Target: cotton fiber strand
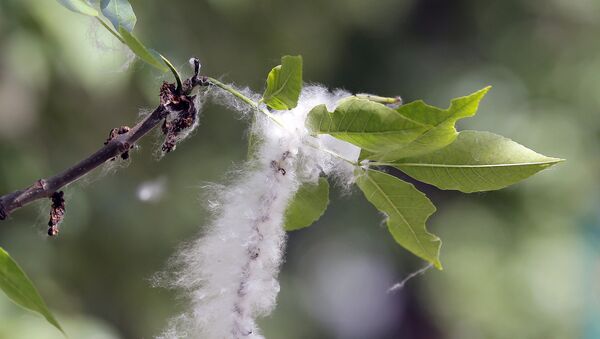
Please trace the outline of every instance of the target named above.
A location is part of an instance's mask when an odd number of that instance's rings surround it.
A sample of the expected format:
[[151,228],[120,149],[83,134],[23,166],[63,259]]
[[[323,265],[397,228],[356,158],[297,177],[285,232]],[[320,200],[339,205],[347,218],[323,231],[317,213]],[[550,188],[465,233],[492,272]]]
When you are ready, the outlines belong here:
[[[332,110],[337,101],[350,94],[340,91],[332,93],[320,86],[309,86],[303,90],[297,107],[289,111],[274,112],[284,124],[283,128],[262,115],[257,115],[254,133],[258,134],[262,142],[254,159],[243,166],[249,170],[239,172],[228,186],[219,186],[221,191],[207,203],[215,215],[199,239],[187,245],[175,259],[176,273],[169,283],[171,287],[183,289],[189,300],[189,311],[173,319],[170,326],[159,338],[203,338],[212,339],[263,338],[256,324],[256,318],[268,315],[274,308],[280,287],[277,277],[283,258],[286,236],[283,226],[285,210],[300,185],[304,183],[316,183],[320,174],[324,173],[338,178],[340,182],[350,183],[353,169],[351,165],[320,149],[325,147],[353,161],[358,158],[359,148],[332,138],[317,138],[310,136],[305,126],[306,115],[314,106],[325,104]],[[212,96],[221,101],[230,101],[235,99],[216,91]],[[239,109],[238,102],[227,102],[228,106]],[[248,113],[245,106],[241,113]]]

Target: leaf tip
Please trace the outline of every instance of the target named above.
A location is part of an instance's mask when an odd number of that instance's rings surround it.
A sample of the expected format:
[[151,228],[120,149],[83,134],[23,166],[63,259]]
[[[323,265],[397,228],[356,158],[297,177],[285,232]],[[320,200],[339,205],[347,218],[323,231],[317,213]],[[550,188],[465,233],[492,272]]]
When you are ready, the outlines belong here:
[[302,55],[286,55],[282,56],[282,62],[285,59],[291,58],[289,59],[295,59],[301,61],[302,61]]
[[548,159],[543,165],[544,168],[547,168],[555,165],[566,161],[566,159],[550,157],[548,157]]
[[470,95],[470,96],[474,96],[478,98],[478,100],[481,100],[492,88],[491,84],[477,91]]
[[[433,266],[440,271],[443,271],[443,266],[440,260],[440,253],[442,245],[442,241],[439,237],[435,236],[435,242],[437,242],[438,243],[437,250],[435,254],[435,258],[434,256],[430,262],[434,265]],[[435,210],[435,205],[434,208]]]

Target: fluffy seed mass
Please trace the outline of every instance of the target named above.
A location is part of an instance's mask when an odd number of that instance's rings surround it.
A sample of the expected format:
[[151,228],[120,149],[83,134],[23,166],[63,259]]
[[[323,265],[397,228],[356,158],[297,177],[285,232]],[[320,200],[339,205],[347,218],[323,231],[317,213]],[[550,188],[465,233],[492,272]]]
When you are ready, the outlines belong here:
[[[331,92],[320,86],[308,86],[303,89],[297,107],[291,110],[274,112],[283,123],[284,128],[258,113],[251,134],[257,137],[260,142],[255,154],[229,184],[214,190],[216,198],[207,202],[213,213],[212,221],[204,227],[200,238],[184,247],[173,261],[175,272],[168,280],[168,286],[185,291],[189,304],[188,311],[172,320],[170,326],[159,338],[205,338],[212,339],[263,338],[256,324],[256,318],[267,315],[273,310],[280,287],[277,278],[278,272],[283,259],[286,237],[283,225],[286,208],[300,185],[306,183],[316,183],[320,175],[324,174],[336,178],[337,182],[347,185],[352,181],[352,165],[331,155],[331,151],[351,161],[356,161],[360,151],[357,147],[330,137],[311,137],[305,126],[306,115],[314,106],[325,104],[332,110],[337,101],[350,94],[342,91]],[[225,92],[215,89],[211,94],[213,98],[235,109],[245,115],[254,114]]]

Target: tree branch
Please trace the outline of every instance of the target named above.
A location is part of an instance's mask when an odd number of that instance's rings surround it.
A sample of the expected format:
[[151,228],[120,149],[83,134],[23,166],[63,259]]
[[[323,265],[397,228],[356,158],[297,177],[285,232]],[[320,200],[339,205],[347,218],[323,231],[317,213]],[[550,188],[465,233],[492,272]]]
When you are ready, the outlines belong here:
[[[130,129],[126,128],[114,129],[104,146],[80,162],[58,174],[45,179],[40,179],[27,188],[4,195],[0,197],[0,220],[4,220],[14,211],[38,199],[49,198],[61,188],[77,180],[106,162],[120,155],[125,158],[126,152],[141,138],[164,121],[163,131],[166,135],[165,143],[181,130],[181,123],[171,128],[165,119],[172,112],[185,112],[188,120],[190,111],[195,110],[193,99],[190,95],[194,87],[208,85],[206,78],[198,76],[199,66],[197,59],[191,59],[196,65],[195,74],[184,82],[183,88],[165,82],[160,89],[160,105],[149,115]],[[170,147],[165,151],[170,151],[174,147]]]
[[161,103],[152,113],[126,133],[118,135],[111,140],[107,142],[105,146],[100,149],[75,165],[54,176],[44,179],[40,179],[27,188],[4,195],[0,197],[0,220],[3,220],[15,210],[24,206],[36,200],[51,197],[54,192],[67,185],[77,180],[93,170],[107,161],[116,157],[129,150],[132,145],[151,130],[161,123],[168,113],[168,109]]

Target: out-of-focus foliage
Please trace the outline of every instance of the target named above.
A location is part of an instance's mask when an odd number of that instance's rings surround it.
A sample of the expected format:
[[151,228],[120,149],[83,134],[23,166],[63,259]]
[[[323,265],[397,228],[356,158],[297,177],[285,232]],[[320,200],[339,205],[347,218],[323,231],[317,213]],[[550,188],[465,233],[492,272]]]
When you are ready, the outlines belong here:
[[169,69],[161,62],[160,57],[157,53],[153,53],[147,48],[133,35],[129,31],[123,27],[119,26],[118,32],[127,46],[131,49],[132,52],[142,60],[155,67],[166,72]]
[[115,28],[115,30],[119,30],[121,26],[129,32],[132,31],[137,21],[137,18],[129,1],[125,0],[102,0],[100,4],[100,8],[103,15],[108,18]]
[[[75,12],[93,17],[111,34],[118,40],[124,44],[138,57],[145,62],[165,72],[171,69],[175,75],[177,71],[173,69],[171,62],[159,53],[144,46],[132,32],[137,20],[137,18],[129,1],[125,0],[102,0],[101,2],[88,0],[89,4],[83,0],[57,0],[63,6]],[[104,19],[105,17],[114,26],[114,30]],[[94,7],[100,9],[99,13]],[[180,81],[179,76],[176,80]],[[100,16],[101,12],[104,17]]]
[[74,12],[86,15],[93,16],[98,16],[99,12],[84,0],[58,0],[59,3],[70,10]]
[[[537,151],[569,160],[529,180],[502,191],[466,195],[419,185],[439,208],[427,228],[444,239],[444,272],[430,271],[393,295],[385,294],[386,289],[422,264],[395,244],[384,227],[373,223],[379,215],[357,194],[348,195],[333,188],[331,208],[314,227],[291,233],[277,311],[262,324],[268,338],[574,338],[598,336],[599,289],[599,198],[600,100],[600,3],[586,0],[516,1],[378,1],[336,0],[325,1],[219,0],[165,2],[132,0],[138,19],[136,33],[145,44],[161,51],[184,72],[191,55],[201,58],[203,72],[263,92],[265,75],[284,53],[304,55],[304,79],[354,91],[404,97],[407,102],[419,98],[441,107],[451,98],[493,84],[478,116],[458,124],[459,129],[488,130],[520,142]],[[113,162],[99,172],[116,173],[106,176],[96,173],[66,190],[67,214],[58,239],[45,238],[49,202],[25,208],[0,225],[0,245],[18,259],[72,337],[93,338],[74,328],[108,338],[152,337],[182,305],[172,292],[151,287],[149,278],[164,267],[179,243],[197,234],[209,215],[198,207],[211,199],[202,195],[205,181],[223,181],[232,162],[240,163],[245,156],[244,122],[220,106],[206,105],[196,135],[160,162],[156,160],[157,139],[144,140],[127,169]],[[170,74],[161,74],[138,62],[127,68],[130,53],[91,18],[68,12],[53,1],[5,0],[0,2],[0,193],[27,186],[34,180],[59,171],[100,147],[110,129],[138,120],[138,108],[156,106],[160,80],[170,80]],[[49,338],[60,333],[1,299],[0,338]],[[159,180],[163,185],[148,198],[146,187]]]
[[26,274],[10,256],[7,252],[0,248],[0,290],[15,303],[20,306],[31,311],[36,312],[42,316],[51,324],[64,333],[64,332],[57,320],[52,314],[37,290]]

